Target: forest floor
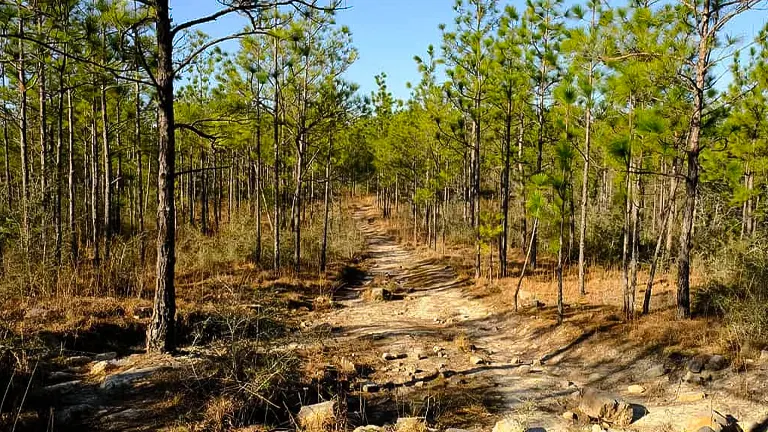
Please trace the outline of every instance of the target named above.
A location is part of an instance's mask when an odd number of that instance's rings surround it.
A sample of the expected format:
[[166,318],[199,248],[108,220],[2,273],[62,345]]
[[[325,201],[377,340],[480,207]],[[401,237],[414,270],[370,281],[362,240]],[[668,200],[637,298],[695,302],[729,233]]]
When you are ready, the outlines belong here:
[[[508,292],[472,283],[468,277],[460,277],[449,262],[461,262],[461,257],[441,256],[407,248],[394,240],[372,206],[361,205],[353,209],[368,242],[365,282],[355,288],[337,293],[341,307],[316,318],[333,326],[333,343],[358,349],[356,356],[374,360],[368,380],[383,390],[369,402],[384,407],[387,401],[399,408],[399,415],[423,415],[443,427],[488,428],[500,417],[513,417],[534,430],[561,431],[580,430],[587,425],[565,419],[562,414],[578,405],[574,393],[589,387],[608,391],[634,404],[635,420],[626,430],[644,431],[682,431],[714,410],[737,419],[744,430],[764,431],[768,422],[768,365],[749,360],[715,374],[712,380],[702,384],[683,382],[688,360],[696,354],[707,354],[714,344],[705,339],[712,325],[706,318],[680,323],[664,309],[633,324],[622,323],[620,306],[595,300],[610,297],[601,284],[593,281],[590,295],[579,304],[569,304],[563,325],[557,325],[554,302],[544,303],[537,299],[520,313],[513,313]],[[391,300],[370,301],[380,285],[394,292]],[[655,294],[664,298],[664,288]],[[530,292],[521,297],[532,299]]]
[[[472,280],[468,275],[473,251],[458,246],[439,252],[399,242],[393,234],[393,221],[383,219],[369,202],[359,200],[347,208],[352,213],[362,255],[349,262],[335,262],[328,279],[305,275],[275,279],[248,262],[223,262],[204,271],[183,269],[178,278],[180,351],[173,355],[146,355],[141,348],[151,308],[150,299],[79,297],[56,301],[31,299],[6,302],[0,310],[2,339],[27,348],[11,351],[17,364],[26,362],[31,373],[23,374],[12,371],[0,411],[0,429],[7,430],[224,431],[246,424],[272,425],[241,430],[293,429],[299,408],[327,399],[339,400],[346,414],[340,427],[394,424],[399,417],[423,417],[434,430],[453,428],[489,431],[498,420],[511,417],[535,432],[594,430],[586,417],[564,419],[563,413],[577,410],[581,393],[590,388],[610,392],[632,404],[635,421],[617,431],[696,431],[690,424],[715,411],[737,420],[743,431],[768,431],[768,359],[735,357],[724,351],[718,318],[703,316],[687,321],[675,321],[671,284],[664,275],[654,288],[654,313],[629,323],[621,318],[621,298],[616,295],[617,275],[607,271],[590,273],[588,295],[579,297],[572,273],[567,274],[565,321],[557,326],[554,283],[546,262],[524,282],[521,311],[514,312],[510,286],[515,278],[492,282]],[[702,383],[689,382],[691,359],[723,353],[730,364],[713,372],[691,375]],[[522,262],[512,262],[513,275]]]

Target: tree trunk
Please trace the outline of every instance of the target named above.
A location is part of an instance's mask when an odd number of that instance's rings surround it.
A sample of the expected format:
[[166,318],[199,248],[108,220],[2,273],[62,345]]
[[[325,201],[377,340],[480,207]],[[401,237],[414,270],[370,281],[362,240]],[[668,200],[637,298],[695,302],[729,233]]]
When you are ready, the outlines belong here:
[[91,113],[91,189],[91,197],[90,201],[91,207],[91,239],[93,251],[93,266],[98,268],[100,257],[101,223],[99,216],[99,209],[100,189],[99,191],[100,182],[99,167],[98,132],[97,125],[96,114],[97,105],[94,103]]
[[279,46],[279,39],[275,36],[274,43],[274,101],[273,124],[274,164],[273,183],[274,205],[274,225],[273,229],[274,233],[273,262],[273,271],[278,275],[280,271],[280,240],[281,218],[280,191],[279,185],[280,179],[280,138],[279,107],[279,83],[278,68]]
[[168,0],[155,0],[155,18],[158,52],[158,62],[156,75],[158,96],[158,115],[157,119],[158,139],[158,191],[156,287],[153,312],[147,335],[147,352],[167,352],[175,350],[175,315],[176,309],[174,279],[175,257],[175,203],[174,199],[175,169],[175,144],[173,46]]
[[534,237],[536,233],[538,226],[539,221],[537,217],[534,221],[531,233],[530,241],[527,250],[525,258],[516,287],[514,294],[514,304],[515,312],[519,311],[518,310],[518,306],[519,294],[525,274],[527,267],[529,263],[534,242]]
[[104,192],[103,201],[104,209],[103,207],[104,247],[104,262],[109,261],[111,238],[113,234],[112,219],[112,172],[111,151],[108,136],[109,132],[108,128],[107,113],[106,85],[102,84],[100,93],[101,111],[102,135],[102,142],[103,146],[102,150],[103,164],[103,186]]
[[581,295],[585,295],[586,291],[585,272],[586,272],[585,263],[585,248],[588,208],[588,195],[590,158],[591,132],[591,125],[592,121],[591,112],[591,108],[587,107],[585,115],[585,133],[584,156],[584,163],[582,175],[582,183],[579,235],[579,291]]
[[327,244],[328,228],[331,187],[331,168],[333,145],[333,132],[331,131],[329,138],[329,142],[328,157],[326,163],[325,175],[324,200],[323,232],[321,250],[320,272],[322,273],[326,272],[327,251]]
[[[22,241],[27,258],[29,258],[30,226],[29,223],[29,202],[30,198],[29,185],[30,176],[29,171],[27,125],[27,86],[24,60],[25,56],[23,39],[19,38],[19,45],[18,70],[19,92],[20,99],[19,112],[19,124],[20,130],[19,134],[22,177]],[[22,18],[19,21],[19,34],[24,37],[24,22]]]

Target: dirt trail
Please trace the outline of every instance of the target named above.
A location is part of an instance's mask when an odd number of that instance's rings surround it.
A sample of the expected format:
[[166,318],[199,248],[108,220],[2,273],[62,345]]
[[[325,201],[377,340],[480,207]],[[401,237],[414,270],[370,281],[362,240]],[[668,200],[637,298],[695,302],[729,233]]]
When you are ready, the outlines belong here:
[[[579,333],[542,323],[536,316],[511,314],[500,310],[474,295],[469,289],[470,281],[460,279],[452,268],[439,260],[421,258],[392,239],[377,221],[377,212],[370,206],[354,207],[354,215],[367,239],[369,271],[365,284],[341,294],[341,307],[322,318],[335,328],[334,336],[338,343],[371,341],[364,349],[380,358],[383,352],[407,355],[395,361],[381,360],[373,377],[380,386],[406,393],[441,382],[447,386],[482,393],[483,402],[493,414],[515,417],[529,426],[552,432],[580,430],[561,416],[563,412],[574,405],[573,393],[584,387],[598,387],[620,395],[635,404],[638,419],[628,430],[638,431],[683,430],[689,420],[710,413],[713,408],[738,418],[743,426],[768,420],[768,405],[744,400],[739,396],[742,386],[756,385],[754,381],[746,384],[744,376],[727,375],[707,387],[682,383],[674,371],[650,377],[648,371],[661,366],[657,357],[639,347],[601,342],[595,335],[610,329],[585,326]],[[406,293],[390,302],[365,302],[360,295],[373,283],[383,282]],[[627,385],[642,383],[649,390],[641,395],[628,395]],[[706,393],[707,399],[682,402],[677,396]],[[750,378],[768,382],[765,372]],[[485,427],[495,418],[488,418],[476,425]]]

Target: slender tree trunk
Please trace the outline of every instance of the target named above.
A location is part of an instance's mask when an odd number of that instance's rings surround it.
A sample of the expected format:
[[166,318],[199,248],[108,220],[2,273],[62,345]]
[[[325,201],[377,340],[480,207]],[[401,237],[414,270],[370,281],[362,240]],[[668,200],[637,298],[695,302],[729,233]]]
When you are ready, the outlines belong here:
[[275,36],[274,43],[274,103],[273,124],[274,164],[273,183],[274,205],[274,226],[273,271],[278,275],[280,271],[280,240],[281,218],[280,190],[279,186],[280,178],[280,147],[279,96],[279,79],[278,72],[279,40]]
[[585,133],[584,156],[584,162],[582,174],[582,181],[579,236],[579,291],[581,295],[586,295],[586,286],[585,275],[586,271],[585,264],[585,248],[587,223],[588,207],[589,204],[588,199],[589,176],[591,137],[591,125],[592,121],[591,112],[591,108],[587,107],[585,115]]
[[499,241],[499,253],[500,277],[503,278],[507,276],[507,256],[509,232],[509,211],[510,179],[510,165],[512,109],[511,93],[508,94],[507,109],[505,120],[505,133],[503,153],[504,161],[504,166],[502,176],[502,232]]
[[79,249],[78,238],[76,228],[75,202],[76,194],[74,156],[74,108],[72,98],[72,89],[67,89],[67,111],[68,133],[68,212],[69,237],[71,258],[73,263],[77,263],[79,259]]
[[158,63],[156,76],[158,97],[158,187],[156,289],[152,319],[148,327],[147,340],[147,351],[152,352],[166,352],[175,350],[175,315],[176,309],[174,279],[175,259],[175,203],[174,199],[175,171],[175,144],[173,46],[168,0],[155,0],[155,18],[158,53]]
[[140,252],[140,264],[143,270],[146,260],[146,249],[144,235],[145,228],[144,225],[144,207],[143,184],[143,156],[141,134],[142,136],[141,125],[142,108],[141,105],[141,87],[138,81],[135,85],[135,109],[136,113],[134,129],[135,138],[137,174],[136,176],[137,183],[136,187],[137,203],[137,214]]
[[[27,85],[24,61],[25,57],[23,38],[19,38],[19,45],[18,70],[19,92],[20,99],[19,112],[19,129],[20,153],[22,176],[22,242],[28,262],[29,256],[30,227],[29,220],[29,202],[30,198],[29,185],[30,173],[28,155],[27,118]],[[19,34],[24,37],[24,19],[19,19]]]
[[706,35],[700,37],[695,71],[693,111],[688,138],[686,188],[686,194],[683,209],[683,218],[680,235],[678,256],[677,305],[677,318],[687,318],[691,317],[690,298],[690,253],[692,246],[694,219],[699,178],[699,167],[700,137],[706,87],[706,79],[711,51],[709,34],[710,14],[710,0],[705,0],[701,16],[700,35]]
[[[8,120],[4,115],[2,119],[3,127],[4,161],[4,176],[7,196],[6,197],[7,207],[10,212],[13,208],[13,191],[10,167],[9,133],[8,132]],[[0,62],[0,88],[6,88],[6,71],[5,67],[6,63]],[[5,36],[5,30],[2,35]]]
[[100,92],[101,112],[102,134],[102,142],[103,146],[102,150],[103,164],[103,194],[103,202],[104,252],[104,261],[107,262],[110,257],[110,248],[111,238],[113,234],[112,219],[112,166],[110,145],[108,135],[109,135],[107,115],[107,107],[106,86],[102,83]]
[[519,295],[524,277],[529,263],[533,247],[535,235],[537,230],[539,221],[538,218],[535,218],[532,228],[530,240],[527,250],[524,262],[519,276],[514,294],[514,303],[515,311],[518,312]]
[[58,111],[57,135],[55,161],[55,185],[56,189],[54,210],[55,230],[55,258],[57,266],[61,266],[62,260],[63,229],[62,216],[62,189],[63,167],[62,163],[63,151],[64,92],[64,84],[65,80],[64,76],[66,67],[66,57],[65,55],[59,74]]
[[327,243],[328,229],[329,213],[331,197],[330,198],[331,190],[331,168],[333,145],[333,132],[331,131],[329,135],[329,144],[328,155],[326,163],[325,172],[324,199],[323,233],[321,248],[321,253],[320,272],[323,273],[326,271],[327,254]]
[[96,104],[94,104],[91,113],[91,192],[91,197],[90,201],[91,207],[91,239],[93,251],[93,263],[94,267],[98,267],[100,259],[101,221],[99,217],[99,210],[98,208],[100,196],[99,185],[100,187],[99,164],[98,136]]

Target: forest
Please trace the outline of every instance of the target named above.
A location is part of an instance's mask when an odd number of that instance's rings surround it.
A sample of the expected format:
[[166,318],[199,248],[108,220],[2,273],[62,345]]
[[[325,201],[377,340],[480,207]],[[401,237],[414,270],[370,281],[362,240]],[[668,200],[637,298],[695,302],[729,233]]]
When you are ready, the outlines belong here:
[[[130,330],[131,352],[175,354],[207,337],[212,319],[196,308],[253,306],[260,321],[284,319],[262,310],[265,295],[235,294],[290,284],[312,290],[314,315],[319,299],[335,307],[338,291],[359,283],[351,271],[365,272],[392,292],[391,271],[376,273],[377,238],[359,227],[376,220],[405,250],[448,263],[473,286],[502,295],[505,307],[526,317],[530,299],[551,311],[555,325],[564,325],[597,297],[617,299],[612,317],[629,327],[642,325],[644,316],[667,325],[718,328],[717,344],[731,357],[744,359],[768,347],[768,232],[765,227],[768,156],[768,25],[748,41],[733,35],[731,24],[744,15],[764,16],[767,4],[757,0],[631,0],[618,6],[606,1],[529,0],[510,4],[496,0],[455,0],[452,22],[439,25],[441,39],[410,54],[420,79],[410,83],[408,100],[393,97],[386,70],[371,78],[376,90],[367,94],[347,74],[361,54],[343,17],[354,4],[339,0],[218,0],[216,12],[178,23],[168,0],[1,0],[0,9],[0,87],[3,173],[0,188],[0,310],[0,388],[8,383],[0,410],[0,425],[17,425],[45,345],[46,334],[57,334],[59,349],[73,349],[85,327],[115,319]],[[215,38],[200,29],[229,15],[238,15],[244,27]],[[214,427],[252,422],[254,413],[239,405],[234,416]],[[112,347],[98,331],[85,352]],[[234,340],[233,319],[229,314],[222,331]],[[72,309],[84,314],[73,324]],[[256,398],[275,409],[267,396]]]

